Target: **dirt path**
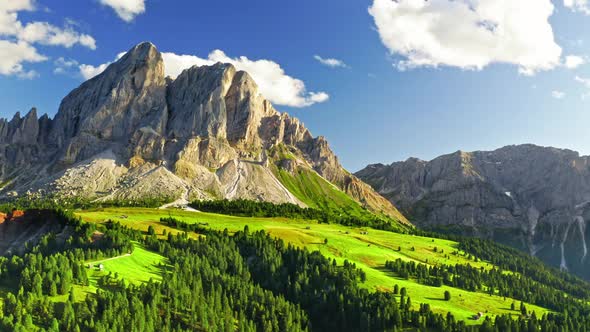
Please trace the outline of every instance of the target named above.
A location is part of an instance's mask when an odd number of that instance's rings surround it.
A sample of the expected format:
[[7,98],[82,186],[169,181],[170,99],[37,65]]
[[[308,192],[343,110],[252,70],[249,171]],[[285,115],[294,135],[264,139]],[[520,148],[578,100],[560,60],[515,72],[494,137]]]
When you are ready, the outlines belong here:
[[189,198],[189,192],[188,188],[189,187],[185,188],[183,193],[180,198],[170,203],[165,204],[159,207],[159,209],[178,208],[180,208],[185,211],[195,212],[199,212],[199,211],[189,206],[190,203]]
[[170,203],[165,204],[159,207],[159,209],[166,209],[172,207],[184,207],[188,206],[189,202],[188,198],[189,196],[189,192],[188,188],[185,188],[180,198]]

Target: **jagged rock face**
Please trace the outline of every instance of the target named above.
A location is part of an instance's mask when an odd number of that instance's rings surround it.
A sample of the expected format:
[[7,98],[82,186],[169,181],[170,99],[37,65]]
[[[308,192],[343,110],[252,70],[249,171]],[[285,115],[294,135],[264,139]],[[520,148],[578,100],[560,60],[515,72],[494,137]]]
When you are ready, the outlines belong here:
[[170,118],[168,124],[168,131],[173,138],[189,138],[197,136],[227,137],[227,111],[225,97],[232,84],[236,71],[232,65],[219,64],[213,66],[193,67],[183,72],[169,85],[167,98],[170,109]]
[[350,195],[367,208],[405,220],[392,205],[367,186],[343,169],[323,137],[314,138],[299,120],[280,113],[259,93],[256,83],[246,72],[238,71],[230,64],[217,63],[211,66],[192,67],[184,71],[174,80],[164,77],[164,63],[160,53],[151,43],[142,43],[133,48],[99,75],[83,84],[65,97],[54,120],[44,115],[38,120],[35,109],[22,119],[18,113],[12,121],[0,120],[0,180],[7,183],[0,191],[0,195],[21,194],[30,191],[40,195],[76,196],[102,200],[114,199],[165,198],[184,202],[191,199],[242,198],[305,205],[278,180],[274,172],[275,168],[286,163],[269,158],[268,151],[277,146],[288,146],[296,152],[298,166],[312,169]]
[[[48,129],[44,119],[37,119],[37,112],[34,107],[24,118],[21,118],[20,113],[16,113],[11,121],[7,121],[4,119],[0,119],[0,144],[5,144],[36,145],[43,135],[45,135]],[[44,130],[41,136],[40,128]]]
[[30,172],[29,166],[38,164],[46,159],[47,152],[43,147],[45,139],[48,135],[51,128],[51,120],[45,115],[37,120],[37,112],[34,107],[22,119],[18,111],[15,115],[12,120],[8,121],[4,119],[0,119],[0,180],[0,188],[6,187],[10,179],[20,176],[30,176],[35,174]]
[[72,164],[92,156],[102,151],[113,141],[123,141],[141,127],[150,128],[160,134],[164,133],[167,111],[165,99],[166,83],[164,76],[164,66],[161,54],[148,42],[135,47],[118,61],[107,68],[103,73],[86,82],[65,97],[55,118],[49,141],[59,148],[66,147],[64,155],[60,156],[65,164]]
[[588,234],[586,225],[590,220],[590,157],[584,157],[573,151],[527,145],[505,147],[491,152],[459,152],[439,157],[429,162],[413,159],[388,165],[371,165],[355,174],[410,215],[416,224],[426,227],[443,227],[457,225],[469,228],[479,235],[492,238],[527,250],[553,264],[570,270],[586,277],[590,277],[590,266],[586,259]]

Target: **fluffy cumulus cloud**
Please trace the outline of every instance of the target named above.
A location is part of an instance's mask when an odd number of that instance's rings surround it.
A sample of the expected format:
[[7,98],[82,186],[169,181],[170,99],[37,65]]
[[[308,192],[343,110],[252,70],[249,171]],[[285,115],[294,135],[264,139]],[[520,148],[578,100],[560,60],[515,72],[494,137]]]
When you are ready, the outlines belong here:
[[314,55],[314,59],[318,61],[320,63],[324,65],[332,68],[336,68],[339,67],[344,68],[348,67],[344,61],[338,59],[332,58],[324,58],[318,55]]
[[552,69],[559,66],[562,49],[555,41],[552,27],[548,20],[555,8],[549,0],[374,0],[368,12],[373,16],[376,28],[383,43],[391,53],[403,58],[395,64],[401,69],[420,67],[431,67],[448,66],[466,69],[480,70],[493,63],[503,63],[516,65],[522,74],[531,75],[539,71]]
[[88,64],[83,64],[79,66],[80,73],[84,79],[88,80],[88,79],[92,78],[101,73],[107,68],[110,63],[106,63],[97,66],[87,65]]
[[136,16],[141,14],[145,12],[145,0],[100,0],[101,4],[112,8],[121,19],[127,22],[131,22]]
[[47,57],[39,53],[35,45],[59,46],[69,48],[77,44],[92,49],[96,49],[96,42],[92,36],[75,31],[71,24],[67,23],[64,27],[58,27],[46,22],[33,22],[23,23],[18,16],[19,12],[36,10],[34,0],[11,0],[9,1],[0,1],[0,75],[12,75],[24,78],[32,78],[38,76],[35,71],[25,69],[24,64],[46,61]]
[[575,55],[565,56],[564,66],[569,69],[574,69],[586,63],[586,59],[583,57]]
[[109,62],[96,66],[85,64],[80,64],[76,63],[77,66],[80,74],[83,78],[87,80],[92,78],[103,72],[109,65],[115,61],[116,61],[123,57],[126,53],[127,52],[122,52],[117,55],[113,62]]
[[[213,50],[206,59],[193,55],[184,55],[167,52],[162,53],[165,66],[165,75],[175,78],[184,70],[193,66],[197,66],[212,65],[218,62],[233,64],[237,70],[242,70],[248,72],[256,82],[262,95],[274,104],[295,107],[305,107],[324,102],[329,99],[329,95],[324,92],[308,92],[303,81],[292,77],[286,74],[283,68],[277,63],[270,60],[252,60],[243,56],[235,58],[230,57],[220,50]],[[97,66],[83,64],[79,66],[80,74],[87,79],[91,78],[101,73],[112,62],[108,62]],[[119,53],[116,59],[120,58],[126,53]]]
[[32,70],[26,70],[22,67],[24,62],[37,62],[46,61],[46,57],[38,53],[36,49],[28,44],[23,42],[13,42],[5,40],[0,40],[0,75],[14,75],[19,77],[28,79],[36,77],[37,73]]
[[561,91],[555,90],[551,92],[552,97],[556,99],[563,99],[565,97],[565,93]]
[[77,44],[84,46],[91,49],[96,49],[96,43],[93,37],[85,34],[81,34],[73,30],[71,27],[61,28],[54,26],[46,22],[34,22],[26,25],[19,31],[18,38],[21,40],[30,43],[37,43],[45,45],[58,46],[69,48]]
[[564,0],[563,2],[564,6],[569,8],[577,12],[581,12],[587,15],[590,15],[590,4],[588,0]]

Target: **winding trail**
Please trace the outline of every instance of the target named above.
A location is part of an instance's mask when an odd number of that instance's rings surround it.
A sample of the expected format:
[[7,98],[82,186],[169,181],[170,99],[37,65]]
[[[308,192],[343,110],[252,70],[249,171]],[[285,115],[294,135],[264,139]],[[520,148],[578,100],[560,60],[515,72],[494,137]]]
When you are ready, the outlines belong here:
[[180,198],[170,203],[165,204],[159,207],[158,209],[178,208],[180,208],[185,211],[197,212],[201,212],[189,206],[190,203],[189,198],[189,191],[188,187],[185,187],[183,192]]
[[189,195],[189,191],[187,187],[185,187],[183,192],[180,198],[170,203],[165,204],[159,207],[159,209],[166,209],[172,207],[186,207],[190,203],[188,199]]

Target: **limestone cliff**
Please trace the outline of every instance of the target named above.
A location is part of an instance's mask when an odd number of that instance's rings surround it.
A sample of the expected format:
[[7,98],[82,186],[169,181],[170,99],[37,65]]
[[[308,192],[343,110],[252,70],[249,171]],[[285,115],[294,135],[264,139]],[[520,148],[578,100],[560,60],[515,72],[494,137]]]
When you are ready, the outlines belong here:
[[371,165],[355,174],[406,212],[417,225],[425,227],[468,230],[478,235],[490,238],[525,249],[556,266],[590,277],[590,264],[587,259],[588,223],[590,219],[590,157],[580,155],[574,151],[528,145],[505,147],[491,152],[481,151],[469,153],[461,151],[440,157],[428,162],[412,158],[404,162],[397,162],[390,165]]
[[163,57],[152,43],[142,43],[133,48],[99,75],[84,83],[64,98],[54,119],[44,116],[38,119],[34,109],[22,119],[19,113],[10,121],[0,120],[0,195],[11,196],[27,194],[66,197],[85,197],[96,200],[158,198],[182,201],[197,199],[242,198],[275,202],[289,202],[305,206],[304,199],[288,189],[277,174],[285,163],[285,155],[268,153],[278,147],[292,149],[289,159],[297,162],[289,172],[304,168],[317,173],[356,201],[359,206],[407,222],[393,205],[352,175],[345,171],[323,137],[314,138],[300,121],[276,110],[259,92],[256,84],[249,74],[238,70],[230,64],[219,63],[209,66],[195,66],[184,71],[174,80],[165,77]]

